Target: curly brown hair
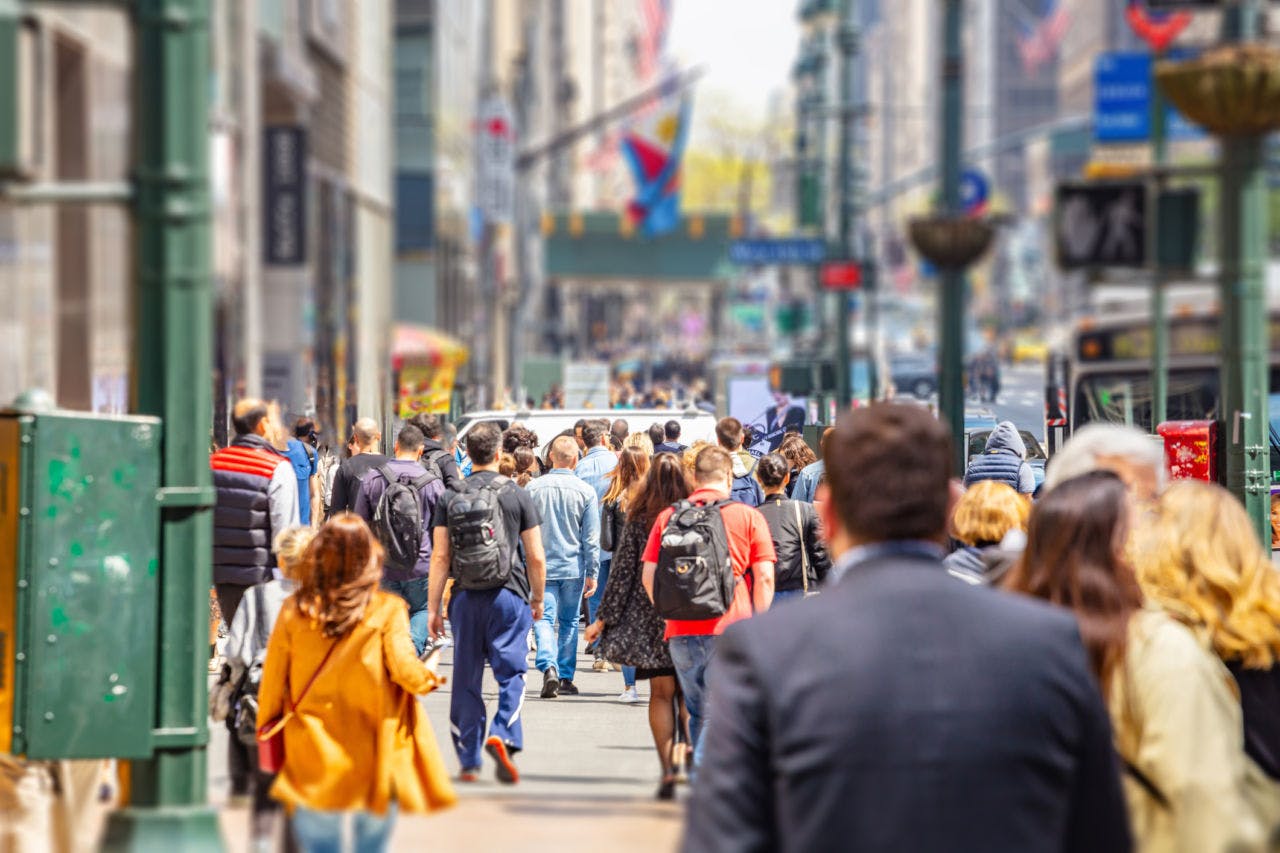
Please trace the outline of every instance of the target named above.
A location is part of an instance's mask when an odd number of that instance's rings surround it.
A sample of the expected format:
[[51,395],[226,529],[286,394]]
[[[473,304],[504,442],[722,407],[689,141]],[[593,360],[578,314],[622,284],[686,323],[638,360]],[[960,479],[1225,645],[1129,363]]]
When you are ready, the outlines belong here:
[[352,512],[342,512],[324,524],[312,540],[295,569],[296,590],[295,599],[302,614],[320,623],[321,630],[326,637],[337,638],[344,635],[361,620],[368,604],[382,577],[383,550],[364,521]]

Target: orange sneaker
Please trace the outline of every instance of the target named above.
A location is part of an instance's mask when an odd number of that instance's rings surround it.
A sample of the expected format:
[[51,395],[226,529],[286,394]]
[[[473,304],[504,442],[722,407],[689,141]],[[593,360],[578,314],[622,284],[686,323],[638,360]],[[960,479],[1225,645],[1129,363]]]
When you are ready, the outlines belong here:
[[486,740],[485,751],[496,761],[496,777],[498,781],[507,784],[516,784],[519,780],[519,772],[513,761],[507,746],[501,739],[495,736],[491,736]]

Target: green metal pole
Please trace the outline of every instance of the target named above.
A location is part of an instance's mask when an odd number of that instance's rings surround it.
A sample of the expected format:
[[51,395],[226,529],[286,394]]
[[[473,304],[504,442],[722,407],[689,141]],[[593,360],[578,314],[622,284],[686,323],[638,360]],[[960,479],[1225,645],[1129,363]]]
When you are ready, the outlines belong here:
[[[1268,425],[1268,321],[1264,273],[1266,257],[1267,211],[1263,136],[1222,138],[1221,216],[1220,220],[1222,329],[1221,414],[1226,435],[1225,475],[1227,488],[1242,501],[1263,544],[1270,544],[1269,501],[1270,483]],[[1223,36],[1226,41],[1245,41],[1257,38],[1258,0],[1244,0],[1237,6],[1227,6],[1223,12]]]
[[[853,259],[855,254],[855,202],[852,191],[855,107],[854,96],[857,51],[860,34],[858,30],[856,0],[842,0],[838,32],[840,89],[840,120],[838,177],[839,223],[839,243],[843,259]],[[836,301],[835,319],[837,324],[835,373],[837,384],[837,404],[841,410],[847,410],[852,402],[851,354],[849,295],[844,291],[838,291],[834,294]]]
[[206,805],[208,595],[211,579],[211,479],[208,464],[209,425],[212,421],[211,385],[212,321],[210,200],[208,165],[209,0],[136,0],[135,7],[137,157],[135,222],[138,280],[136,344],[137,410],[164,417],[160,588],[160,658],[158,662],[156,724],[153,758],[132,763],[130,805],[110,817],[104,844],[106,850],[220,851],[216,813]]
[[[1157,237],[1152,241],[1153,274],[1151,295],[1152,375],[1152,393],[1153,405],[1151,430],[1154,435],[1159,424],[1167,420],[1168,360],[1169,339],[1166,312],[1165,274],[1158,254],[1160,229],[1166,224],[1159,220],[1159,207],[1158,202],[1155,206],[1156,216],[1151,233]],[[1166,131],[1167,107],[1164,97],[1156,84],[1154,73],[1155,61],[1160,59],[1162,55],[1158,54],[1153,58],[1149,89],[1151,96],[1151,131],[1153,162],[1156,167],[1164,167],[1167,157]]]
[[[966,460],[964,433],[964,324],[966,277],[963,269],[944,269],[940,271],[939,338],[939,405],[941,417],[951,431],[957,473],[963,472]],[[941,193],[943,213],[956,216],[961,212],[960,187],[962,146],[963,74],[962,37],[962,0],[944,0],[944,53],[942,61],[942,96],[941,107],[942,129],[940,160]]]

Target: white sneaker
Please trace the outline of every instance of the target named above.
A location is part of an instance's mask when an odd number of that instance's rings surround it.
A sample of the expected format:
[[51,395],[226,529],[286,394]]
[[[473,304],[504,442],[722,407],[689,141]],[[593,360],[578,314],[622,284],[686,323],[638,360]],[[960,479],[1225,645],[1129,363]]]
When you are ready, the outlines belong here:
[[618,701],[625,704],[633,704],[641,702],[642,700],[638,693],[636,686],[632,685],[625,688],[618,698]]

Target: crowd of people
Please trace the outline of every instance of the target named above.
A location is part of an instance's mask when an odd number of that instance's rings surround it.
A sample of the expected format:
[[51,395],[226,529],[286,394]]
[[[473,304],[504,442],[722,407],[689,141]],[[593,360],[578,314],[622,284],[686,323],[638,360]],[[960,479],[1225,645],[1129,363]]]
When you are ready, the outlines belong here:
[[[278,802],[292,811],[290,843],[314,851],[349,812],[369,850],[384,845],[395,814],[443,808],[455,800],[453,786],[478,780],[487,755],[499,783],[518,784],[526,692],[552,702],[575,696],[581,638],[597,672],[621,669],[620,702],[639,702],[645,684],[661,801],[692,780],[685,850],[790,849],[1269,850],[1280,842],[1280,579],[1240,504],[1214,484],[1165,481],[1163,456],[1147,437],[1115,425],[1083,428],[1055,457],[1034,497],[1019,457],[978,459],[962,479],[952,469],[950,435],[922,408],[884,403],[853,411],[822,436],[818,455],[795,433],[759,459],[743,450],[744,426],[730,417],[718,421],[714,443],[680,444],[678,426],[590,418],[546,442],[521,425],[474,424],[459,447],[440,418],[422,414],[399,428],[390,457],[380,455],[377,423],[360,420],[328,485],[310,459],[272,442],[269,406],[248,400],[235,408],[236,441],[211,457],[218,500],[214,546],[216,595],[231,636],[214,706],[229,727],[234,792],[251,797],[258,843],[279,830]],[[440,686],[437,661],[452,644],[450,731],[460,772],[449,777],[418,697]],[[491,716],[480,691],[487,665],[500,694]],[[285,759],[264,769],[258,751],[277,737]],[[1010,426],[1000,425],[991,457],[1000,457]],[[295,459],[305,459],[320,483],[300,476]],[[304,501],[312,501],[312,524],[300,523]],[[526,685],[531,656],[541,681]]]

